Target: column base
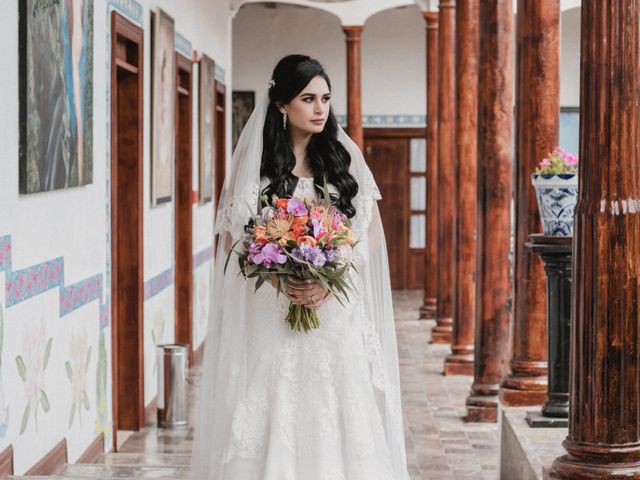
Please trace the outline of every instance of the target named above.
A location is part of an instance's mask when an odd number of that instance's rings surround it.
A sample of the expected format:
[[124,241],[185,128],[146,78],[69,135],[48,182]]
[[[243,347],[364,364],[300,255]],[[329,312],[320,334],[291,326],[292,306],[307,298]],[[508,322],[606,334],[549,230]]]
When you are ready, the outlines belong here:
[[436,326],[432,329],[431,334],[431,343],[438,344],[448,344],[452,343],[453,327],[453,319],[448,317],[441,317],[436,319]]
[[435,299],[433,299],[433,304],[428,303],[428,298],[424,305],[420,308],[420,317],[418,317],[422,320],[427,319],[435,319],[436,317],[436,310]]
[[462,375],[466,375],[470,376],[474,374],[474,358],[473,354],[457,354],[453,353],[448,355],[444,363],[444,376]]
[[534,406],[541,405],[547,400],[547,376],[515,376],[512,372],[503,382],[500,388],[499,395],[501,403],[506,406]]
[[571,480],[575,479],[588,480],[598,480],[602,479],[615,480],[640,480],[640,462],[603,464],[587,463],[570,455],[565,455],[556,459],[553,463],[549,473],[545,472],[544,478],[548,480]]
[[497,423],[498,405],[498,395],[478,395],[472,394],[466,399],[467,413],[465,420],[466,422],[479,423]]
[[437,326],[432,329],[431,336],[431,343],[436,344],[450,344],[452,341],[452,327],[441,327]]

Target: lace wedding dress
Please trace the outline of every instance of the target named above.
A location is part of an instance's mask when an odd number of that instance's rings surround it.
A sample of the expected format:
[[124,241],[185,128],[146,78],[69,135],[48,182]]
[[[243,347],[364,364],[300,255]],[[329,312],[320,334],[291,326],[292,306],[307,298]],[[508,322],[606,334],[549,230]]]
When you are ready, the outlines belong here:
[[[233,415],[228,459],[223,468],[221,478],[225,480],[394,480],[382,419],[377,407],[364,338],[367,334],[361,293],[362,285],[357,274],[352,270],[352,277],[358,289],[343,306],[334,297],[318,308],[321,327],[306,334],[293,332],[286,321],[289,301],[283,294],[278,298],[274,288],[266,284],[252,296],[247,307],[247,384],[245,398],[237,406]],[[299,178],[294,195],[300,198],[316,197],[313,178]]]

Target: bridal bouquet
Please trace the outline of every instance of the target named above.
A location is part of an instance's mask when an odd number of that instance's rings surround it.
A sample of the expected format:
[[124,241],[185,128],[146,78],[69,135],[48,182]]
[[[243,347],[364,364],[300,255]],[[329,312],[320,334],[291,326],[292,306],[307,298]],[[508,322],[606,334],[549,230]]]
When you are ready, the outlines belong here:
[[[334,294],[342,305],[341,298],[348,301],[348,292],[353,290],[346,274],[349,268],[354,268],[352,262],[353,247],[356,241],[348,218],[332,205],[328,191],[325,185],[323,198],[312,202],[296,198],[262,197],[263,210],[245,225],[245,237],[235,243],[226,260],[225,271],[232,253],[237,253],[241,274],[247,279],[257,277],[255,288],[256,292],[265,282],[270,282],[274,274],[277,279],[277,290],[279,295],[287,283],[289,275],[304,280],[313,279],[319,281],[327,292]],[[319,320],[315,309],[291,303],[286,319],[294,331],[308,331],[319,327]],[[236,246],[241,242],[241,248],[236,251]]]

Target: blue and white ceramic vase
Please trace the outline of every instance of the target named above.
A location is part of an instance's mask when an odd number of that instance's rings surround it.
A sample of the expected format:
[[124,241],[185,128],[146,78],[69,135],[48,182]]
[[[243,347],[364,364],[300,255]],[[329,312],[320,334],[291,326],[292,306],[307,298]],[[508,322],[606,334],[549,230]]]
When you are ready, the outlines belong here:
[[572,236],[574,213],[578,195],[578,174],[532,174],[532,183],[535,188],[539,212],[545,236]]

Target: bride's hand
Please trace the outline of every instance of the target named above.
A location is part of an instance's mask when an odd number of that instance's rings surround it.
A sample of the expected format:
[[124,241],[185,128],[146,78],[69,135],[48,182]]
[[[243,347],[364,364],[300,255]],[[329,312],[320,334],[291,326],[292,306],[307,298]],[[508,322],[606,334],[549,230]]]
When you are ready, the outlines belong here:
[[324,288],[321,283],[315,280],[301,280],[292,276],[288,276],[286,292],[291,299],[292,303],[303,305],[308,308],[317,308],[324,304],[329,299],[329,293]]

